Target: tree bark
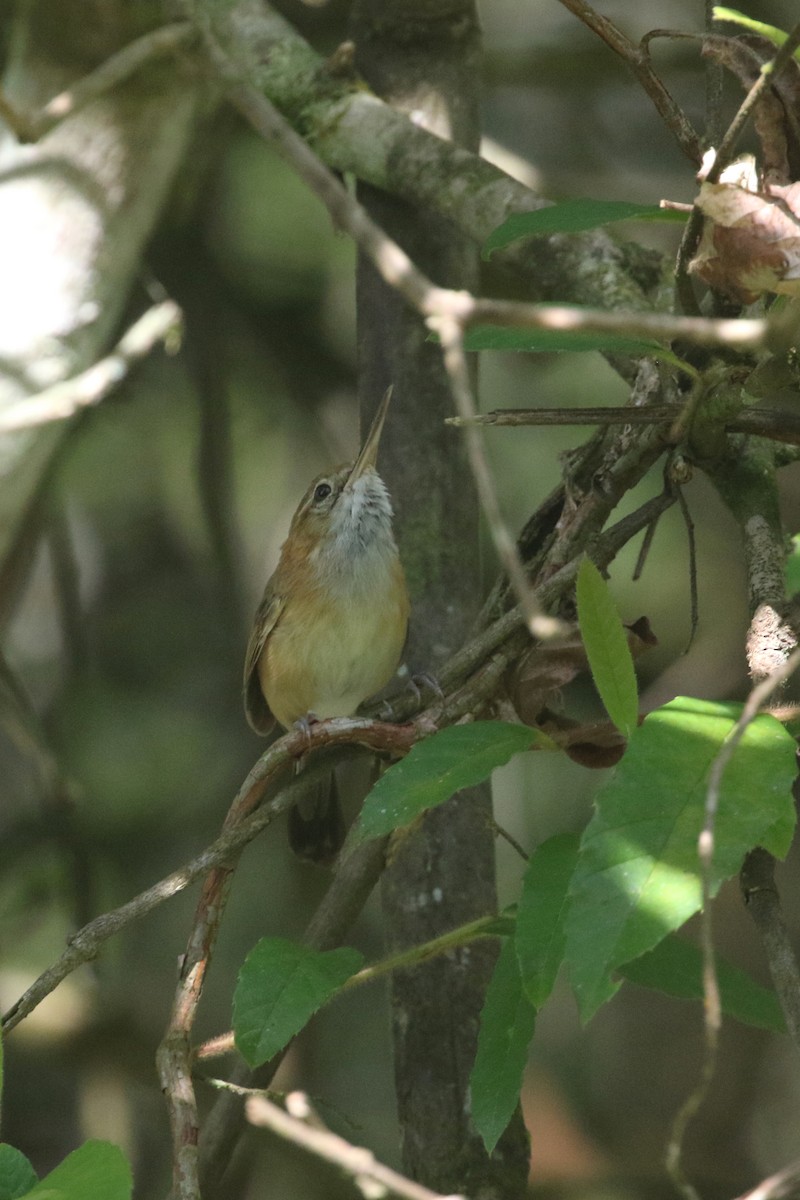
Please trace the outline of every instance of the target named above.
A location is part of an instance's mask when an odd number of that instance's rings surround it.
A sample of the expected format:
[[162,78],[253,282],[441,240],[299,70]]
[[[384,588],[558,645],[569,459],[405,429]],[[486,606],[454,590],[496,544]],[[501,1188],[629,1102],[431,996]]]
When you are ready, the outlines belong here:
[[[407,657],[412,669],[431,672],[463,642],[479,601],[478,504],[461,442],[442,421],[453,407],[438,347],[430,343],[425,325],[362,259],[358,271],[359,384],[364,428],[388,383],[396,389],[380,467],[395,501],[397,530],[412,597],[412,621]],[[494,964],[495,948],[488,942],[395,976],[392,995],[396,1086],[405,1171],[435,1190],[490,1197],[518,1196],[524,1190],[528,1166],[527,1140],[520,1118],[490,1160],[470,1120],[468,1086],[484,992]],[[477,85],[481,36],[473,3],[469,0],[359,0],[352,15],[357,67],[377,94],[439,135],[476,152],[479,138]],[[398,845],[383,880],[383,904],[388,946],[393,951],[431,938],[496,908],[494,847],[488,819],[491,806],[489,788],[476,788],[452,798]],[[377,221],[439,285],[475,289],[478,268],[474,248],[449,222],[363,185],[359,195]]]

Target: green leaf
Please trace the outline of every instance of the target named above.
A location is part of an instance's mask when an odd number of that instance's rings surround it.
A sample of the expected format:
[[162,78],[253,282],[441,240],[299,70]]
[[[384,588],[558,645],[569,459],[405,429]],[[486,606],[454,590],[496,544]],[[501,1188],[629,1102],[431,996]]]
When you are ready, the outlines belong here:
[[578,620],[592,675],[598,692],[613,723],[627,738],[638,724],[638,690],[633,661],[625,631],[608,586],[594,563],[585,556],[579,568],[576,587]]
[[[571,890],[565,955],[583,1019],[587,1021],[620,985],[610,977],[618,968],[651,949],[698,910],[701,903],[701,876],[696,843],[704,822],[707,781],[715,757],[734,726],[741,707],[681,698],[650,714],[631,736],[627,752],[612,779],[599,794],[596,812],[584,834]],[[775,718],[762,713],[749,725],[722,778],[711,880],[713,895],[723,881],[737,872],[747,851],[759,843],[781,858],[790,845],[795,814],[790,788],[796,773],[795,743]]]
[[536,731],[524,726],[495,721],[486,721],[446,728],[416,744],[405,758],[388,769],[366,798],[361,814],[348,839],[350,845],[384,835],[411,822],[421,813],[442,803],[459,790],[478,784],[487,778],[493,770],[509,761],[515,754],[528,749],[537,741]]
[[[655,948],[632,962],[621,966],[618,971],[629,981],[683,999],[703,999],[702,967],[702,953],[698,947],[682,938],[671,934]],[[716,969],[723,1013],[745,1024],[775,1032],[786,1032],[785,1022],[777,996],[773,991],[760,985],[745,972],[717,956]]]
[[476,1057],[470,1080],[472,1119],[490,1155],[513,1115],[518,1102],[527,1055],[535,1024],[535,1009],[524,992],[513,941],[509,939],[503,946],[487,991],[481,1018]]
[[25,1195],[35,1200],[130,1200],[132,1191],[131,1169],[122,1151],[118,1147],[106,1142],[93,1140],[85,1143],[70,1155]]
[[541,352],[578,352],[601,351],[626,355],[647,355],[671,362],[675,357],[669,350],[653,339],[638,338],[602,332],[565,331],[561,330],[511,327],[495,325],[477,326],[468,329],[464,343],[468,351],[516,351],[532,353]]
[[[727,21],[737,24],[767,39],[779,48],[784,44],[788,36],[786,32],[772,25],[756,20],[737,10],[721,6],[713,6],[713,20]],[[794,57],[800,60],[800,50],[794,52]]]
[[673,222],[686,220],[686,214],[672,209],[662,209],[659,205],[642,204],[620,201],[576,198],[528,212],[516,213],[511,215],[489,235],[482,249],[483,259],[489,259],[494,251],[525,237],[578,232],[626,219],[641,219]]
[[233,1022],[236,1046],[251,1067],[256,1067],[266,1062],[287,1045],[290,1040],[363,964],[363,957],[357,950],[346,947],[323,952],[281,938],[264,938],[249,953],[240,971],[235,991]]
[[523,986],[530,1001],[537,1009],[541,1008],[551,992],[563,958],[565,940],[564,925],[569,884],[577,861],[579,840],[573,833],[553,836],[541,845],[531,857],[524,877],[517,918],[515,942]]
[[786,560],[785,569],[785,574],[787,589],[790,595],[800,591],[800,535],[795,535],[792,539],[792,549]]
[[37,1176],[31,1164],[24,1154],[17,1149],[6,1143],[0,1143],[0,1200],[16,1200],[28,1194],[37,1182]]

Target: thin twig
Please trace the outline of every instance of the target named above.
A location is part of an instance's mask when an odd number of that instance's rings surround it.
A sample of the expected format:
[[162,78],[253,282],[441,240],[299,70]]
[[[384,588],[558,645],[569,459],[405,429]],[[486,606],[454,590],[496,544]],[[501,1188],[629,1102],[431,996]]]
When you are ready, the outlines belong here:
[[722,745],[711,766],[706,793],[704,825],[698,840],[698,855],[701,866],[702,894],[701,932],[703,973],[705,1048],[700,1079],[682,1106],[674,1121],[667,1153],[667,1168],[676,1185],[689,1200],[697,1200],[697,1193],[685,1177],[682,1166],[683,1141],[688,1124],[705,1098],[715,1069],[721,1014],[721,1006],[716,968],[711,905],[712,896],[715,829],[723,775],[750,724],[773,693],[800,665],[800,649],[797,649],[775,670],[752,689],[732,730]]
[[559,0],[562,4],[603,40],[630,68],[685,154],[695,166],[699,166],[702,156],[702,147],[700,139],[686,116],[653,70],[651,65],[646,40],[639,46],[635,45],[620,29],[582,0]]
[[740,874],[740,885],[746,907],[758,930],[767,959],[771,977],[782,1008],[787,1028],[796,1048],[800,1051],[800,970],[782,912],[780,897],[774,880],[775,858],[762,848],[757,848],[748,854]]
[[688,559],[690,590],[690,634],[684,653],[688,653],[695,638],[699,622],[698,568],[697,563],[697,550],[694,524],[682,486],[676,485],[676,492],[678,503],[686,530],[689,554]]
[[349,1175],[365,1197],[389,1194],[405,1200],[465,1200],[464,1196],[445,1196],[407,1178],[380,1163],[370,1151],[353,1145],[327,1129],[311,1126],[304,1120],[291,1115],[263,1095],[250,1095],[245,1104],[247,1119],[252,1125],[269,1130],[278,1136],[333,1164]]
[[[232,859],[271,822],[292,804],[293,789],[290,785],[254,815],[227,826],[218,838],[197,856],[123,905],[96,918],[70,938],[68,947],[55,963],[40,975],[5,1015],[2,1029],[9,1031],[28,1015],[77,967],[94,959],[105,941],[194,883],[197,879]],[[311,729],[308,736],[303,732],[293,732],[276,741],[261,757],[248,775],[231,807],[241,811],[252,808],[279,774],[312,745],[318,748],[362,744],[376,751],[400,754],[414,736],[414,725],[395,726],[375,721],[343,718],[321,723]]]
[[491,828],[494,834],[506,841],[523,861],[529,861],[529,855],[520,842],[503,826],[493,818],[490,821]]
[[552,426],[636,424],[657,424],[674,419],[681,410],[680,406],[663,404],[644,407],[633,407],[629,406],[514,409],[500,409],[485,413],[476,413],[470,416],[457,416],[444,419],[446,424],[457,426],[473,425],[508,426]]
[[465,426],[465,440],[471,468],[496,550],[520,603],[526,624],[532,636],[544,641],[563,634],[567,628],[562,621],[544,614],[535,599],[534,593],[525,571],[516,545],[502,517],[492,474],[486,460],[482,437],[470,419],[476,415],[463,341],[463,330],[458,321],[450,318],[428,321],[440,338],[445,366],[456,407]]
[[112,353],[78,375],[56,384],[40,393],[17,402],[0,412],[0,434],[15,431],[69,418],[82,409],[96,405],[124,380],[132,366],[150,353],[158,342],[163,342],[176,335],[180,328],[182,312],[173,301],[167,300],[148,309],[126,332]]
[[632,581],[637,582],[641,577],[654,540],[660,518],[660,514],[648,525],[639,551],[632,575]]
[[[723,71],[721,63],[708,56],[705,66],[705,145],[710,146],[718,145],[722,136]],[[714,0],[704,0],[704,22],[706,33],[712,33],[714,25]]]
[[99,67],[53,98],[37,114],[23,114],[0,93],[0,120],[4,120],[20,142],[36,142],[60,123],[128,79],[150,61],[165,54],[171,54],[197,37],[194,27],[188,22],[179,22],[162,26],[134,40],[102,63]]
[[702,232],[704,218],[701,210],[695,206],[684,228],[676,259],[675,276],[675,305],[681,313],[686,314],[686,320],[699,320],[700,307],[688,267],[697,250]]
[[[542,426],[557,426],[656,425],[676,418],[684,411],[685,405],[669,404],[658,404],[639,408],[634,406],[502,409],[476,414],[468,419],[458,416],[444,419],[446,424],[460,426],[468,424],[499,427]],[[753,434],[790,445],[800,445],[800,414],[788,409],[769,409],[760,406],[743,408],[736,416],[724,418],[724,430],[729,433],[739,432]],[[681,429],[669,440],[680,440],[686,423],[682,422]]]
[[800,1192],[800,1160],[794,1162],[779,1172],[762,1181],[755,1188],[740,1196],[737,1200],[795,1200]]
[[[192,1076],[191,1036],[206,976],[209,968],[229,894],[238,855],[234,854],[206,875],[180,969],[168,1026],[156,1055],[157,1067],[168,1110],[172,1136],[173,1160],[173,1194],[176,1200],[196,1200],[199,1195],[199,1118]],[[256,781],[248,785],[247,781],[234,800],[224,821],[223,830],[233,830],[246,819],[260,802],[267,784],[262,768]],[[308,751],[320,733],[328,741],[325,726],[329,729],[336,723],[328,720],[308,731],[294,730],[278,740],[264,758],[279,746],[283,755],[288,754],[287,745],[294,743],[294,758]],[[386,730],[395,730],[397,737],[390,738],[397,748],[408,749],[418,737],[432,728],[430,721],[425,728],[385,726]],[[387,750],[385,735],[379,735]],[[368,722],[374,730],[379,726]]]

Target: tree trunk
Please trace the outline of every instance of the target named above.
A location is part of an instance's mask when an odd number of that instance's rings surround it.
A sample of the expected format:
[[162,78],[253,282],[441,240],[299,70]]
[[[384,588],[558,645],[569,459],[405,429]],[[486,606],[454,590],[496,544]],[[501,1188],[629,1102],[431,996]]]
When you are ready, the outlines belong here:
[[[438,347],[428,342],[428,329],[362,258],[358,273],[359,384],[364,428],[386,386],[394,384],[395,394],[380,464],[395,503],[398,536],[412,596],[412,623],[407,656],[411,669],[432,672],[462,644],[479,602],[478,504],[460,439],[442,422],[453,406]],[[487,941],[394,977],[392,994],[396,1085],[405,1172],[442,1192],[462,1191],[482,1198],[517,1196],[524,1190],[528,1164],[527,1141],[520,1118],[490,1160],[470,1120],[468,1084],[484,992],[495,961],[495,948]],[[359,0],[352,15],[357,67],[378,94],[435,132],[475,151],[479,140],[477,88],[480,36],[472,0]],[[488,820],[491,802],[488,787],[461,793],[428,817],[396,850],[384,877],[383,900],[387,941],[391,950],[414,945],[496,908],[494,845]],[[476,251],[450,224],[366,186],[359,195],[377,221],[439,285],[474,289],[477,277]]]

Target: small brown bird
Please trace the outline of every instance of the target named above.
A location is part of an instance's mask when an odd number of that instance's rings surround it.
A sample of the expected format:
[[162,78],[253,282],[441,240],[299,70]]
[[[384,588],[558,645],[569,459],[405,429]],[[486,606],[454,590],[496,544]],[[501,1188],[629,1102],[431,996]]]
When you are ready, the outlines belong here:
[[[249,640],[244,669],[244,699],[248,722],[257,733],[267,734],[276,720],[287,729],[297,722],[352,715],[361,703],[386,685],[398,667],[406,637],[409,608],[407,588],[392,529],[392,508],[389,494],[376,469],[377,453],[391,395],[391,387],[384,396],[356,462],[313,480],[296,511],[276,569],[266,585]],[[322,861],[335,854],[343,832],[336,797],[327,786],[313,801],[310,812],[290,814],[290,841],[300,856]]]

